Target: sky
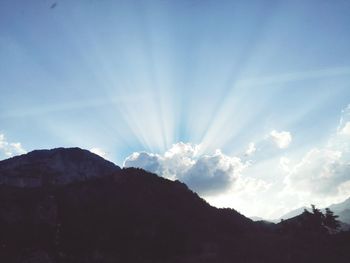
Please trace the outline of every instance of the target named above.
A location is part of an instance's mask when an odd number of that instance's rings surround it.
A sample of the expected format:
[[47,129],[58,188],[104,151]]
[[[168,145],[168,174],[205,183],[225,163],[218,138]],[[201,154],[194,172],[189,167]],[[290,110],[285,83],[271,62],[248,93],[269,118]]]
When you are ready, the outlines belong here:
[[294,1],[140,0],[56,0],[1,0],[0,5],[0,160],[36,149],[77,146],[94,152],[121,166],[133,166],[140,167],[170,179],[182,181],[213,205],[220,207],[231,207],[248,216],[260,216],[268,219],[275,218],[292,209],[312,203],[322,207],[345,200],[350,194],[350,1],[340,0]]

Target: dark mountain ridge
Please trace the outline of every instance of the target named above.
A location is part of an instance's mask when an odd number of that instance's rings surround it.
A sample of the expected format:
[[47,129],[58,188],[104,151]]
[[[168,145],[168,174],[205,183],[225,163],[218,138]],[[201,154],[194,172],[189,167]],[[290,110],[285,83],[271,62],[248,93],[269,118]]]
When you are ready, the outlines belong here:
[[[324,236],[305,240],[297,236],[282,233],[263,224],[255,223],[232,209],[218,209],[211,206],[179,181],[174,182],[136,168],[121,169],[100,157],[84,150],[60,148],[48,151],[35,151],[27,155],[16,157],[0,162],[0,177],[5,177],[0,186],[0,260],[7,263],[32,262],[54,263],[59,262],[75,263],[80,262],[189,262],[272,262],[348,262],[349,254],[347,247],[350,239],[349,235],[333,237]],[[39,176],[41,184],[33,185],[7,183],[10,176],[22,178]],[[54,180],[57,178],[65,178],[65,180]]]
[[82,181],[96,177],[102,177],[116,171],[121,170],[118,166],[89,151],[78,148],[58,148],[50,150],[36,150],[29,153],[11,158],[0,162],[0,184],[9,185],[20,187],[37,187],[50,184],[66,184],[78,181]]

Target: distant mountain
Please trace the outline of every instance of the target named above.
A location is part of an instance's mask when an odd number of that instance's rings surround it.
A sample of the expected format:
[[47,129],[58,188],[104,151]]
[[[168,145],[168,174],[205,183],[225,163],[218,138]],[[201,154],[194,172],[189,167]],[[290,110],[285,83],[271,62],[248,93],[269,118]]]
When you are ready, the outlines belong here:
[[329,206],[330,209],[335,212],[339,212],[343,211],[347,209],[350,209],[350,197],[348,198],[344,201],[340,203],[334,204]]
[[168,180],[140,169],[131,168],[122,169],[90,152],[76,148],[66,149],[60,148],[55,150],[36,151],[0,162],[0,229],[0,262],[13,263],[119,263],[144,263],[148,262],[175,263],[203,262],[207,263],[252,262],[278,263],[283,262],[314,263],[324,263],[328,262],[347,263],[350,256],[348,245],[350,241],[350,232],[333,236],[302,236],[286,234],[273,224],[262,222],[255,223],[232,209],[218,209],[211,206],[180,182]]
[[345,223],[350,224],[350,198],[349,198],[344,201],[340,203],[331,205],[331,206],[328,207],[336,214],[339,215],[339,220]]
[[[339,220],[346,224],[350,224],[350,198],[349,198],[344,201],[340,203],[331,205],[329,207],[335,214],[339,216]],[[291,211],[282,216],[278,219],[272,221],[277,223],[282,219],[286,220],[294,217],[299,215],[303,213],[305,209],[309,211],[311,211],[311,207],[306,207],[304,206]],[[325,208],[320,209],[324,212]]]
[[340,219],[343,222],[347,222],[345,223],[350,224],[350,209],[346,209],[340,212],[338,212],[339,217],[339,221]]
[[284,220],[292,218],[297,216],[303,213],[305,209],[309,211],[312,209],[310,208],[309,208],[305,206],[303,207],[301,207],[293,210],[285,214],[278,219],[274,220],[275,221],[279,222],[282,218]]

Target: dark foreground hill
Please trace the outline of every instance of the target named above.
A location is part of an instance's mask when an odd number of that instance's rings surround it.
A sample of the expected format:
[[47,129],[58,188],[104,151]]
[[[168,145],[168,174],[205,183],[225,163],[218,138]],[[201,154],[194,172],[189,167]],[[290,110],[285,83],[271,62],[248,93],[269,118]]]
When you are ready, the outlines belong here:
[[[47,151],[38,151],[0,162],[0,238],[0,262],[13,263],[21,262],[32,263],[67,262],[71,263],[114,262],[263,262],[349,262],[350,238],[348,232],[330,236],[324,233],[296,234],[281,231],[279,227],[268,227],[263,224],[255,223],[232,209],[219,209],[212,207],[183,184],[177,181],[173,182],[138,169],[122,169],[89,152],[78,149],[61,149]],[[25,182],[27,178],[41,178],[37,185],[12,182]],[[56,178],[66,178],[63,181]],[[17,177],[13,181],[11,176]]]

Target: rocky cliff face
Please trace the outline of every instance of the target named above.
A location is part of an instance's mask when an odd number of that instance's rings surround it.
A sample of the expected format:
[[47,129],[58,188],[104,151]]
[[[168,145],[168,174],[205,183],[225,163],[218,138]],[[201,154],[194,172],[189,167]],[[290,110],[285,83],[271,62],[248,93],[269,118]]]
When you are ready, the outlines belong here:
[[119,167],[97,155],[94,154],[88,151],[77,148],[56,148],[58,149],[46,150],[36,150],[24,155],[14,157],[0,162],[0,184],[21,187],[36,187],[53,184],[58,185],[67,184],[73,182],[78,182],[97,177],[102,177],[120,170]]

